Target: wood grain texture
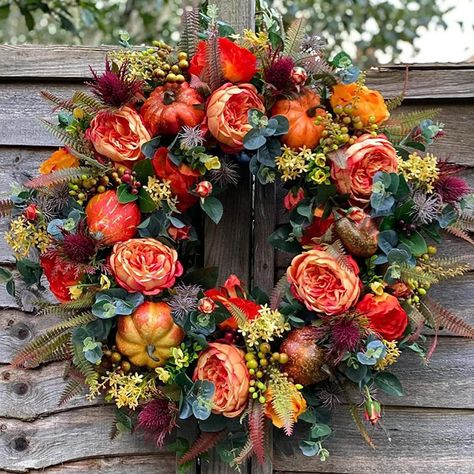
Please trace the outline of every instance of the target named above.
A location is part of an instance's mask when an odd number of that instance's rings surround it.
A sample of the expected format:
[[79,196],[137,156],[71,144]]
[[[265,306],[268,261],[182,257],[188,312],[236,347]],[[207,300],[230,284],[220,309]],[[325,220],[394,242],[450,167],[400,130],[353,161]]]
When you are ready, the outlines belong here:
[[[136,472],[142,474],[169,474],[174,471],[175,463],[175,459],[173,454],[163,453],[158,456],[152,455],[146,456],[129,454],[125,457],[112,455],[112,457],[94,458],[84,460],[65,463],[45,469],[41,469],[40,473],[51,474],[82,474],[88,472],[92,474],[98,473],[103,474],[128,474]],[[30,470],[29,472],[35,472]]]
[[123,435],[112,442],[109,437],[111,427],[114,417],[113,406],[83,408],[55,414],[29,422],[12,419],[3,419],[0,435],[0,469],[16,472],[25,472],[30,469],[41,469],[71,461],[104,456],[122,456],[139,454],[156,455],[157,462],[162,451],[154,447],[153,443],[146,442],[138,432],[133,435]]
[[388,472],[400,474],[473,474],[473,453],[472,428],[474,421],[474,410],[452,410],[389,408],[384,409],[384,424],[390,435],[392,440],[389,444],[381,429],[374,431],[374,438],[377,448],[373,450],[364,444],[345,407],[340,407],[332,422],[334,436],[326,443],[331,455],[324,464],[317,459],[303,456],[294,442],[294,454],[289,453],[290,443],[281,437],[276,440],[274,454],[274,467],[277,473],[325,473],[340,474],[379,473]]

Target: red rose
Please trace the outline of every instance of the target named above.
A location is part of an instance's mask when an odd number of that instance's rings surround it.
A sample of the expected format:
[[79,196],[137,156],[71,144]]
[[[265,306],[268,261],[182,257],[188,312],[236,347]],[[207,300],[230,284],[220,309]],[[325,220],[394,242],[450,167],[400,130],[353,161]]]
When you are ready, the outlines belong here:
[[208,181],[200,181],[196,186],[194,190],[197,195],[202,198],[205,198],[209,196],[212,192],[213,188],[212,184]]
[[391,341],[401,339],[405,331],[408,324],[408,316],[401,306],[397,298],[387,293],[377,296],[368,292],[356,306],[356,310],[369,319],[371,329],[386,340]]
[[176,241],[181,240],[188,240],[189,238],[189,233],[191,229],[191,226],[184,226],[179,228],[172,225],[170,225],[167,230],[169,235],[172,239]]
[[[219,48],[221,60],[221,65],[224,79],[234,83],[241,82],[248,82],[252,79],[256,72],[256,59],[255,55],[245,48],[239,46],[227,38],[219,38]],[[206,63],[206,47],[207,45],[205,41],[198,42],[197,50],[190,63],[189,73],[200,77]]]
[[178,198],[177,210],[184,212],[197,202],[197,197],[189,193],[199,179],[200,173],[183,164],[178,167],[168,158],[168,148],[162,147],[156,151],[152,161],[155,173],[159,178],[169,181],[172,193]]
[[45,276],[49,283],[50,289],[60,303],[64,303],[72,300],[69,288],[79,283],[82,277],[77,275],[75,271],[71,270],[71,267],[65,264],[62,259],[56,256],[49,256],[43,255],[40,259],[40,264],[43,270]]
[[35,204],[31,204],[29,205],[28,205],[24,212],[24,216],[30,221],[35,221],[38,216],[38,206]]

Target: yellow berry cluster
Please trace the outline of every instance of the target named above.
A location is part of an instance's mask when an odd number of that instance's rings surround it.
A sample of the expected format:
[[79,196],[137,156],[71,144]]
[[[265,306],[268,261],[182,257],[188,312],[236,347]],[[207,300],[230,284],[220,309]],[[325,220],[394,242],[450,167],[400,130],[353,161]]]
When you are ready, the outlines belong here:
[[115,371],[120,371],[124,373],[129,373],[132,367],[131,364],[128,360],[123,360],[123,357],[121,353],[117,351],[117,347],[112,345],[111,349],[106,349],[102,352],[104,356],[101,362],[101,366],[105,369],[109,370],[112,369]]
[[[408,278],[407,283],[408,287],[412,290],[413,294],[405,301],[411,306],[418,306],[422,297],[426,296],[427,292],[431,285],[429,282],[425,282],[419,281],[414,278]],[[421,255],[421,260],[425,262],[429,261],[431,255],[435,255],[437,251],[436,247],[432,246],[428,246],[428,253]],[[421,274],[423,271],[423,264],[415,266],[415,270]]]
[[154,77],[160,80],[170,83],[183,83],[185,80],[185,73],[189,67],[189,65],[187,53],[183,52],[179,52],[175,59],[172,55],[168,55],[167,61],[159,67],[154,70],[153,73]]
[[258,352],[247,352],[245,355],[246,364],[251,376],[249,391],[251,397],[262,403],[266,402],[265,394],[267,387],[262,381],[266,372],[277,364],[286,364],[288,361],[288,355],[285,353],[271,352],[271,348],[269,343],[261,343],[258,347]]

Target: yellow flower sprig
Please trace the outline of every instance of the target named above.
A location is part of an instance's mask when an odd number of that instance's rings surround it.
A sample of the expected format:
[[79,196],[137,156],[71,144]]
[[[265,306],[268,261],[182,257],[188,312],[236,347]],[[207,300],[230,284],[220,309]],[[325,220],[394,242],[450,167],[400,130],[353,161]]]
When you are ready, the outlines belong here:
[[17,258],[24,258],[28,256],[32,248],[37,247],[41,254],[46,251],[50,242],[50,237],[46,229],[46,225],[41,222],[37,224],[27,220],[24,216],[20,216],[10,221],[10,228],[5,235],[5,239],[8,244]]
[[398,163],[398,169],[403,175],[408,182],[412,182],[418,187],[429,193],[432,193],[434,189],[433,185],[435,184],[439,176],[439,170],[437,166],[438,159],[434,155],[429,153],[422,157],[416,152],[410,154],[407,160],[399,158]]

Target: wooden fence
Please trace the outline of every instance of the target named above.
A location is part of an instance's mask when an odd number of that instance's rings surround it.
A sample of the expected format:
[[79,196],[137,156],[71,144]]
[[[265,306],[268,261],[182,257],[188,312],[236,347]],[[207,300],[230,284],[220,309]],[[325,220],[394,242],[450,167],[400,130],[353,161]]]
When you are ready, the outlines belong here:
[[[262,469],[249,466],[249,472],[289,474],[298,472],[329,473],[393,472],[400,473],[474,473],[472,430],[474,423],[474,344],[445,333],[429,366],[425,368],[415,356],[403,358],[397,369],[407,395],[400,399],[385,397],[384,423],[393,440],[389,444],[382,430],[374,433],[378,446],[375,452],[364,445],[344,406],[338,409],[334,422],[335,437],[327,443],[332,455],[326,463],[302,455],[295,444],[275,436],[272,460]],[[52,318],[39,318],[21,311],[17,303],[1,289],[0,297],[0,472],[91,473],[175,473],[175,455],[168,450],[159,451],[139,437],[124,436],[115,442],[108,439],[114,410],[100,401],[90,402],[78,397],[59,409],[57,404],[65,383],[62,378],[63,363],[55,363],[27,372],[9,367],[13,354],[26,342],[53,323]],[[89,74],[88,64],[100,70],[106,48],[15,46],[0,46],[0,183],[2,196],[8,195],[10,186],[25,172],[35,173],[39,164],[57,145],[37,119],[53,117],[49,106],[39,98],[39,91],[46,88],[61,96],[69,96]],[[271,186],[257,186],[253,197],[250,180],[245,177],[238,191],[231,190],[225,200],[226,216],[220,226],[206,225],[205,250],[207,263],[220,263],[223,277],[232,270],[248,281],[268,289],[288,265],[288,255],[275,254],[266,241],[268,235],[283,219],[280,191]],[[411,66],[405,109],[438,106],[444,108],[440,118],[445,124],[448,135],[438,145],[439,155],[468,166],[467,175],[474,165],[474,67],[470,65]],[[434,296],[474,325],[474,275],[470,274],[439,287]],[[370,72],[369,84],[380,89],[388,97],[398,95],[403,83],[404,69],[393,67]],[[209,461],[195,467],[196,472],[218,474],[231,473],[212,456]],[[458,255],[472,253],[471,247],[462,242],[449,238],[442,252]],[[5,243],[0,239],[0,264],[12,264],[13,258]],[[190,434],[193,427],[186,427],[181,433]],[[7,226],[3,221],[0,231],[4,232]]]

